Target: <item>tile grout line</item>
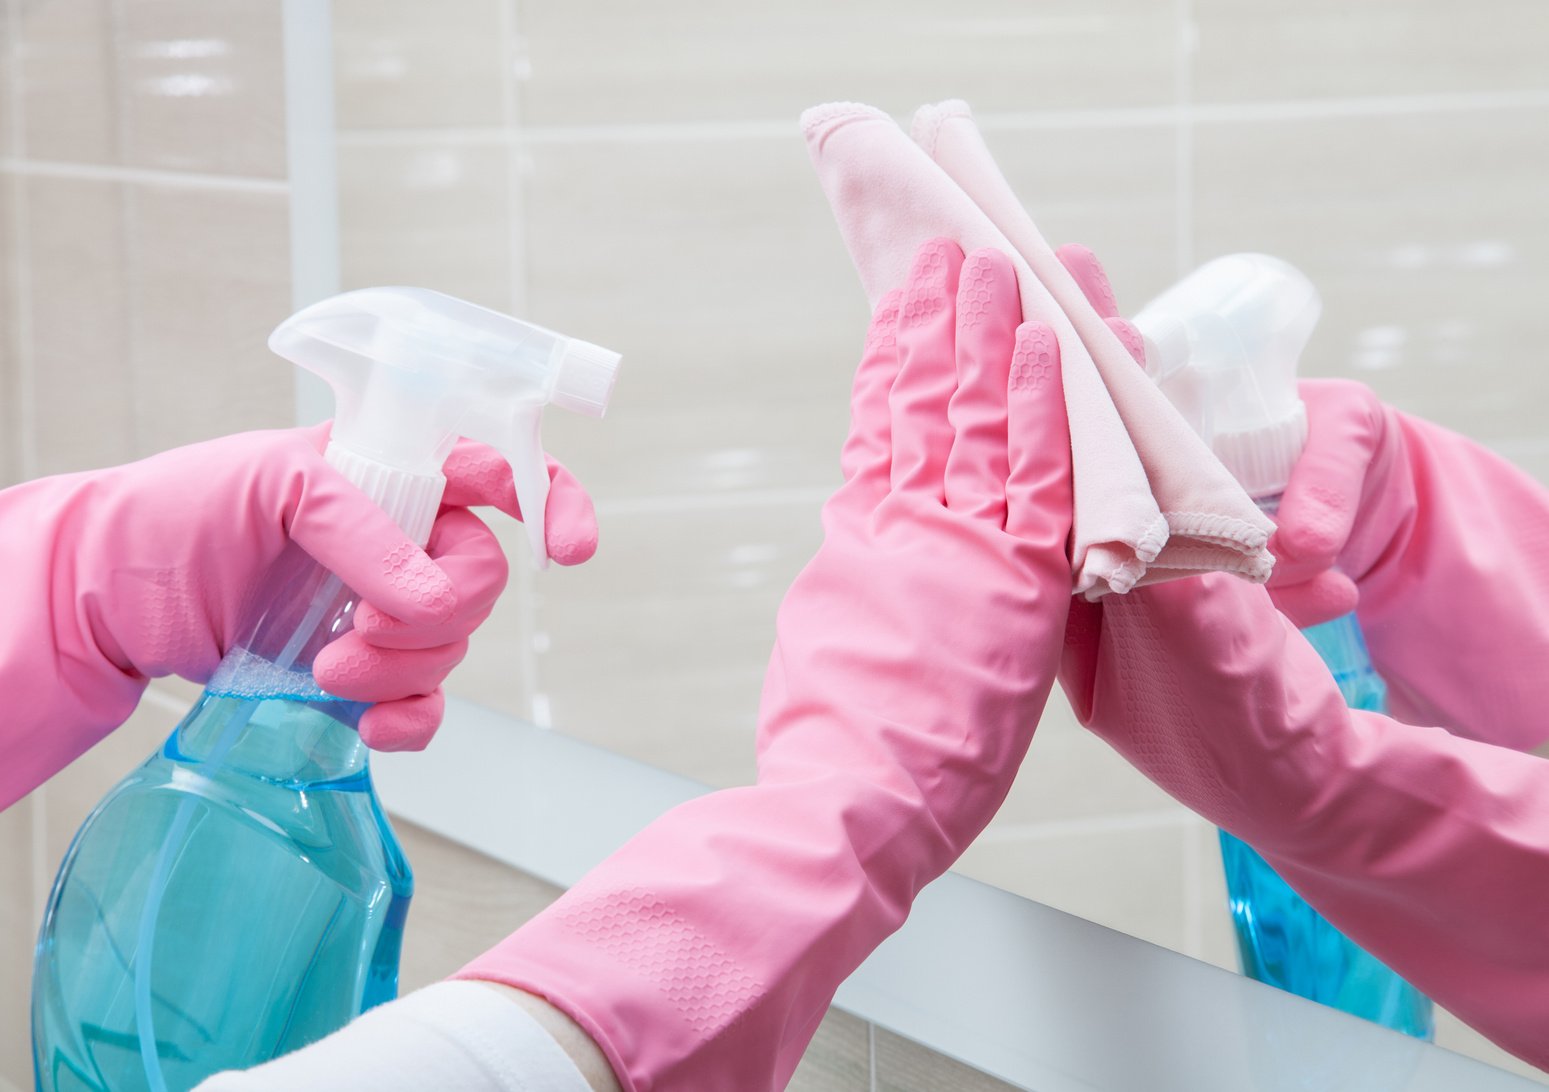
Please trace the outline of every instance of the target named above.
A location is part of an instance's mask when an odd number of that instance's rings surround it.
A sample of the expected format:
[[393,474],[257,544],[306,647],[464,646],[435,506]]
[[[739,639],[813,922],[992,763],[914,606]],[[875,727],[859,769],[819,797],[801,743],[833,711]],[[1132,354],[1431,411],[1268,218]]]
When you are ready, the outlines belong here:
[[[1402,116],[1436,113],[1466,113],[1549,107],[1549,89],[1521,91],[1423,94],[1325,99],[1276,100],[1254,103],[1205,103],[1019,112],[977,112],[975,118],[983,130],[1043,130],[1164,127],[1186,121],[1196,124],[1228,124],[1254,122]],[[521,129],[520,141],[529,146],[601,143],[652,143],[668,141],[761,140],[794,138],[797,124],[794,120],[689,121],[531,126]],[[449,127],[340,130],[340,144],[352,147],[389,147],[428,143],[496,145],[512,141],[517,135],[504,127]]]
[[288,194],[290,190],[288,181],[281,179],[265,179],[146,168],[37,160],[14,156],[0,157],[0,169],[20,176],[75,180],[160,185],[181,188],[245,193]]
[[1193,64],[1197,49],[1198,29],[1194,22],[1192,0],[1178,0],[1178,26],[1176,92],[1180,116],[1175,132],[1176,275],[1180,278],[1187,274],[1193,263],[1194,124],[1190,112],[1193,89]]
[[[502,0],[498,7],[499,31],[496,46],[500,59],[502,116],[501,132],[506,153],[506,176],[505,197],[507,221],[506,258],[509,281],[507,302],[510,313],[520,317],[527,309],[524,156],[520,135],[520,108],[515,69],[519,46],[517,0]],[[539,588],[533,564],[519,564],[513,591],[520,596],[520,674],[529,719],[545,728],[551,724],[547,699],[539,691],[540,668],[538,651],[539,625],[537,602]]]

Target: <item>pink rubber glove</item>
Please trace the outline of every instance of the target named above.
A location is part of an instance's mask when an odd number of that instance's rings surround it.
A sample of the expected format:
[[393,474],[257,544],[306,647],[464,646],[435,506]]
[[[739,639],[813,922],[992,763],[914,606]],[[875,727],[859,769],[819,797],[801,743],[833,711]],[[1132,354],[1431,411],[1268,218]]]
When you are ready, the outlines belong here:
[[[1277,606],[1302,628],[1357,610],[1375,666],[1388,683],[1390,704],[1397,718],[1416,724],[1437,724],[1475,739],[1525,751],[1542,745],[1549,735],[1549,623],[1549,492],[1518,469],[1463,437],[1383,405],[1366,386],[1347,381],[1314,379],[1299,386],[1309,417],[1309,439],[1279,506],[1271,549],[1277,559],[1269,590]],[[1143,360],[1143,339],[1119,314],[1111,286],[1095,256],[1085,247],[1067,246],[1057,252],[1087,296],[1138,360]]]
[[1278,559],[1270,590],[1278,606],[1301,627],[1357,610],[1376,668],[1388,682],[1394,715],[1412,723],[1439,724],[1469,737],[1517,749],[1533,749],[1549,736],[1549,573],[1549,492],[1511,464],[1459,435],[1386,406],[1366,387],[1349,381],[1319,380],[1300,385],[1309,416],[1309,441],[1281,501],[1272,548]]
[[[465,506],[489,504],[518,515],[509,471],[493,450],[461,443],[447,465],[448,488],[426,552],[407,540],[393,522],[322,459],[328,426],[310,429],[247,433],[182,448],[122,467],[42,479],[0,492],[0,568],[8,582],[0,641],[0,687],[8,709],[0,737],[0,808],[9,805],[82,753],[130,715],[150,677],[174,674],[206,682],[238,632],[246,595],[292,539],[363,597],[354,631],[328,647],[314,665],[319,685],[344,698],[377,702],[359,722],[366,743],[382,749],[423,748],[442,717],[441,681],[464,654],[468,636],[489,612],[507,577],[505,560],[495,537]],[[583,561],[595,550],[596,526],[589,498],[568,473],[551,463],[553,486],[546,512],[551,555],[563,564]]]
[[1334,924],[1421,990],[1506,1049],[1543,1068],[1549,1061],[1549,934],[1549,764],[1539,758],[1347,708],[1326,667],[1289,620],[1278,613],[1264,589],[1211,575],[1073,606],[1061,681],[1080,719],[1173,797],[1254,846],[1285,879]]
[[944,871],[988,822],[1007,793],[1040,715],[1058,658],[1072,579],[1065,547],[1070,525],[1069,449],[1052,330],[1019,323],[1017,288],[1009,258],[989,250],[964,258],[954,244],[938,239],[920,251],[904,293],[891,293],[879,306],[855,381],[851,432],[841,458],[846,482],[824,508],[825,541],[783,601],[760,714],[758,783],[698,798],[654,822],[542,914],[458,974],[496,981],[542,996],[576,1020],[601,1047],[627,1090],[755,1091],[784,1088],[840,983],[901,923],[919,889]]

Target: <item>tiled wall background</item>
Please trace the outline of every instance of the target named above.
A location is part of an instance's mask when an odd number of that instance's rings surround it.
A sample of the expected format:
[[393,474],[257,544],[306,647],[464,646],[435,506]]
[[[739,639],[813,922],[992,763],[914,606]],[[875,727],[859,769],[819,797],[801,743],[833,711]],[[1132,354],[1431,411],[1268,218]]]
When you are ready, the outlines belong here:
[[[1325,313],[1306,370],[1365,379],[1392,401],[1477,436],[1549,479],[1548,380],[1529,355],[1549,340],[1549,232],[1549,11],[1537,0],[1482,0],[1464,9],[1436,0],[1092,0],[1079,4],[979,3],[951,14],[926,3],[739,5],[516,0],[334,0],[345,285],[422,283],[595,340],[627,354],[614,408],[605,423],[549,417],[548,443],[594,491],[604,526],[604,550],[583,571],[534,574],[524,567],[453,684],[462,695],[720,786],[748,781],[757,694],[780,593],[818,542],[817,506],[836,480],[848,380],[865,322],[863,301],[796,134],[796,113],[823,99],[858,98],[905,115],[918,103],[956,95],[972,102],[1006,171],[1051,239],[1093,245],[1131,308],[1203,259],[1229,250],[1264,249],[1301,265],[1325,291]],[[290,300],[279,5],[222,0],[0,0],[0,483],[116,462],[206,436],[289,421],[290,379],[261,343]],[[959,866],[969,874],[1216,963],[1233,960],[1212,833],[1079,729],[1056,699],[1006,809]],[[161,689],[114,739],[0,819],[0,1077],[24,1087],[27,938],[59,854],[87,807],[164,732],[183,698],[177,686]],[[423,893],[406,978],[425,981],[491,940],[547,897],[525,880],[427,834],[410,835]],[[836,1014],[800,1079],[813,1088],[971,1088],[973,1081],[907,1044]],[[510,910],[471,925],[432,900],[468,884]],[[1502,1056],[1451,1022],[1442,1041],[1496,1061]]]

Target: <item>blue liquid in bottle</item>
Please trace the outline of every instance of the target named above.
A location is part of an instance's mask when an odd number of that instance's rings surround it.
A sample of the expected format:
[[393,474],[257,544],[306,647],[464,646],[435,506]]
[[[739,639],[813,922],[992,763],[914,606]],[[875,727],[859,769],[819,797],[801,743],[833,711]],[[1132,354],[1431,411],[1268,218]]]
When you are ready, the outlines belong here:
[[[1221,830],[1220,837],[1230,903],[1245,975],[1423,1040],[1434,1036],[1433,1002],[1337,930],[1298,895],[1248,844]],[[1354,613],[1302,631],[1328,665],[1350,708],[1386,713],[1386,686],[1374,669]]]
[[218,1071],[255,1065],[313,1042],[396,994],[399,946],[412,888],[411,872],[372,788],[364,746],[354,728],[365,705],[334,699],[317,688],[309,669],[318,648],[348,628],[354,605],[352,593],[294,548],[276,564],[260,600],[269,603],[162,748],[111,790],[79,830],[56,879],[36,952],[32,1011],[35,1078],[39,1092],[183,1092]]

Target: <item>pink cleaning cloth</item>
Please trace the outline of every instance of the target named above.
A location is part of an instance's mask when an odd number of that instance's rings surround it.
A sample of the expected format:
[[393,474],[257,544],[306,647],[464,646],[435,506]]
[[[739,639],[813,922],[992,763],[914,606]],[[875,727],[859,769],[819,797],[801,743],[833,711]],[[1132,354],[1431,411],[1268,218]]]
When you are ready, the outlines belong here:
[[955,102],[922,109],[927,147],[916,144],[884,112],[856,103],[833,103],[809,109],[801,118],[811,157],[872,305],[903,281],[919,243],[939,235],[953,238],[966,250],[992,246],[1011,255],[1017,272],[1024,319],[1050,325],[1058,336],[1071,441],[1074,494],[1071,552],[1075,592],[1091,598],[1201,571],[1226,571],[1263,583],[1273,566],[1266,547],[1273,526],[1135,364],[1124,346],[1095,311],[1024,212],[991,159],[965,106]]

